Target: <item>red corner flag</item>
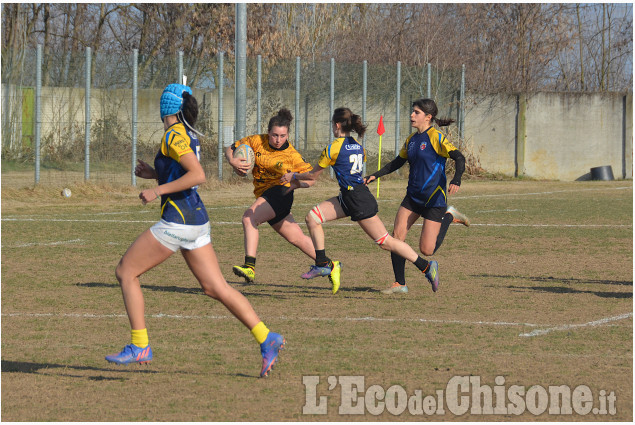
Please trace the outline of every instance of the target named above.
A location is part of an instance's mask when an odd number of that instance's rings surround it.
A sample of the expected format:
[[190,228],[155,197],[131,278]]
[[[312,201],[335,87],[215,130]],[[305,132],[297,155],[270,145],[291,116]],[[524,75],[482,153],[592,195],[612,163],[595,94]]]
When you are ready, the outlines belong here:
[[380,119],[379,124],[377,130],[378,135],[380,135],[380,136],[384,134],[385,130],[383,122],[383,116],[380,116]]

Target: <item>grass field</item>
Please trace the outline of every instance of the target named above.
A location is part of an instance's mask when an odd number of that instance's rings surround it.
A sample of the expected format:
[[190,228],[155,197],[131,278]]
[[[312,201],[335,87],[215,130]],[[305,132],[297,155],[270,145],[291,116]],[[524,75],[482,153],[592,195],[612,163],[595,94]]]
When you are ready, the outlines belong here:
[[[62,199],[57,188],[43,186],[34,189],[2,188],[2,395],[2,421],[504,421],[629,421],[633,420],[633,181],[595,182],[466,181],[451,202],[472,219],[472,227],[453,225],[435,258],[440,264],[441,286],[436,294],[414,266],[407,264],[408,295],[384,296],[379,291],[393,282],[390,254],[381,250],[347,219],[325,225],[328,255],[343,262],[342,289],[333,297],[327,278],[304,281],[299,277],[312,262],[266,226],[261,226],[256,283],[247,286],[231,273],[231,266],[243,262],[241,214],[253,200],[249,182],[204,185],[200,191],[211,215],[213,243],[226,279],[249,299],[268,327],[285,335],[288,343],[271,378],[259,380],[260,352],[250,333],[219,304],[204,295],[178,254],[142,277],[148,328],[155,359],[150,365],[113,366],[103,359],[129,342],[129,326],[113,268],[132,241],[159,218],[157,203],[141,206],[135,189],[75,185],[71,199]],[[504,413],[481,415],[475,400],[464,414],[450,407],[451,383],[468,376],[493,390]],[[542,407],[544,393],[534,387],[590,388],[594,410],[557,415]],[[404,179],[381,181],[380,216],[389,230],[406,187]],[[314,188],[297,192],[293,213],[300,223],[312,205],[337,193],[336,184],[326,178]],[[399,409],[402,398],[394,385],[411,395],[445,396],[437,410]],[[507,407],[511,387],[527,392],[526,407],[517,416]],[[351,378],[365,384],[352,402],[344,389]],[[362,414],[339,414],[346,403],[362,408]],[[314,404],[326,407],[326,414],[302,414]],[[416,247],[421,227],[414,226],[407,241]],[[305,386],[302,378],[314,376],[320,378],[317,386]],[[613,415],[601,405],[615,395]],[[382,390],[398,398],[381,399]]]

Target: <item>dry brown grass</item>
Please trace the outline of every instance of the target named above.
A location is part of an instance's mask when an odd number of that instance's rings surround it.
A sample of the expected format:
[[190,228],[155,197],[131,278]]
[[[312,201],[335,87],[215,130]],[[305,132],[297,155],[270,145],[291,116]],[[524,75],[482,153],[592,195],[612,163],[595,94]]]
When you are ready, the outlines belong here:
[[[136,236],[157,219],[157,205],[142,206],[137,199],[138,188],[74,185],[71,199],[61,198],[58,188],[2,189],[2,421],[423,421],[427,420],[632,421],[633,317],[591,325],[596,320],[632,313],[633,265],[632,182],[467,182],[452,202],[472,218],[473,227],[452,226],[443,247],[434,257],[440,263],[441,287],[435,295],[412,264],[406,267],[409,295],[387,297],[378,292],[392,282],[391,259],[347,219],[326,225],[327,254],[344,262],[341,291],[333,297],[326,278],[304,281],[298,277],[311,262],[265,225],[261,229],[256,285],[246,285],[231,274],[231,266],[243,262],[241,212],[253,201],[250,183],[239,180],[221,185],[207,184],[201,191],[211,216],[213,242],[227,281],[246,295],[268,327],[284,334],[289,343],[270,379],[258,379],[260,350],[247,330],[218,303],[204,296],[178,254],[141,278],[154,361],[148,366],[115,367],[102,358],[129,342],[129,325],[113,272],[116,263]],[[505,376],[505,386],[587,385],[595,392],[614,391],[617,396],[617,415],[521,416],[452,415],[447,409],[442,416],[381,415],[339,416],[340,386],[328,391],[328,376],[365,376],[366,387],[400,385],[411,395],[418,389],[426,396],[444,388],[453,376],[479,375],[483,384],[494,386],[496,376]],[[325,178],[313,189],[297,192],[293,211],[299,222],[313,204],[337,193],[336,185]],[[380,215],[389,230],[406,185],[396,179],[381,183]],[[302,415],[305,395],[302,376],[319,375],[318,395],[328,396],[328,415]],[[536,337],[519,336],[535,329],[557,329]],[[408,235],[408,242],[416,247],[420,226]],[[559,329],[563,324],[584,326]]]

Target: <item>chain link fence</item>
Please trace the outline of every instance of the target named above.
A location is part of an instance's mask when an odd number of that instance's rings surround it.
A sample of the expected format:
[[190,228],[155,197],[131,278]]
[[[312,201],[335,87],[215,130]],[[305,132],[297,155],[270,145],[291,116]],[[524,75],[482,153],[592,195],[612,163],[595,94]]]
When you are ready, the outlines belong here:
[[[85,52],[60,55],[55,52],[43,52],[40,65],[35,48],[2,57],[2,185],[31,186],[35,183],[62,186],[88,181],[116,185],[136,184],[132,174],[134,157],[153,162],[163,130],[159,114],[158,101],[164,87],[185,75],[199,103],[199,117],[196,128],[203,133],[201,161],[209,178],[236,178],[225,160],[219,160],[219,142],[226,146],[234,141],[235,70],[233,58],[215,59],[204,62],[199,57],[138,57],[135,68],[133,53],[122,55],[103,53],[89,55]],[[247,62],[246,134],[266,133],[268,120],[283,106],[295,114],[290,130],[290,140],[309,162],[315,163],[321,151],[332,139],[330,119],[332,109],[345,105],[363,117],[368,129],[363,142],[369,154],[367,168],[371,172],[377,168],[379,137],[375,131],[382,115],[386,132],[382,137],[382,157],[391,160],[411,130],[409,117],[412,100],[429,96],[438,103],[440,116],[461,120],[461,69],[437,69],[430,66],[414,67],[391,64],[368,66],[364,63],[312,62],[296,58],[276,61],[250,57]],[[36,182],[36,153],[39,141],[39,178]],[[38,66],[41,71],[41,86],[37,86]],[[90,58],[90,74],[86,74],[87,58]],[[136,102],[137,117],[135,121],[133,97]],[[37,122],[38,97],[40,114]],[[219,100],[221,82],[223,95]],[[447,131],[457,134],[452,127]]]

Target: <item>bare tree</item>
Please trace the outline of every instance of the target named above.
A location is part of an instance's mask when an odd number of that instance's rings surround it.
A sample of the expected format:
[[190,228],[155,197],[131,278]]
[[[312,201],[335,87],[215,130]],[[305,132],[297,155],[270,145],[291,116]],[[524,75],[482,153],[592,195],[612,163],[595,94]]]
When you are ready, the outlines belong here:
[[[359,63],[366,59],[370,65],[379,66],[401,62],[404,67],[419,67],[431,62],[441,74],[455,72],[465,63],[467,70],[467,86],[483,92],[508,92],[561,89],[572,90],[626,90],[632,87],[632,63],[633,25],[632,4],[585,4],[477,3],[473,4],[381,3],[248,4],[248,56],[263,55],[267,68],[298,55],[313,65],[334,58],[339,63]],[[217,3],[185,4],[145,3],[122,4],[62,3],[33,4],[3,3],[2,8],[2,81],[25,78],[23,71],[33,71],[24,61],[24,55],[32,56],[29,50],[39,43],[44,47],[44,80],[47,84],[80,85],[82,80],[83,52],[89,45],[96,56],[109,65],[95,68],[95,79],[106,84],[116,84],[130,77],[118,75],[116,67],[127,67],[132,49],[140,49],[139,70],[143,86],[154,87],[174,80],[174,62],[178,52],[183,50],[192,84],[212,85],[218,51],[224,51],[230,65],[234,47],[234,5]],[[406,70],[421,81],[417,72]]]

